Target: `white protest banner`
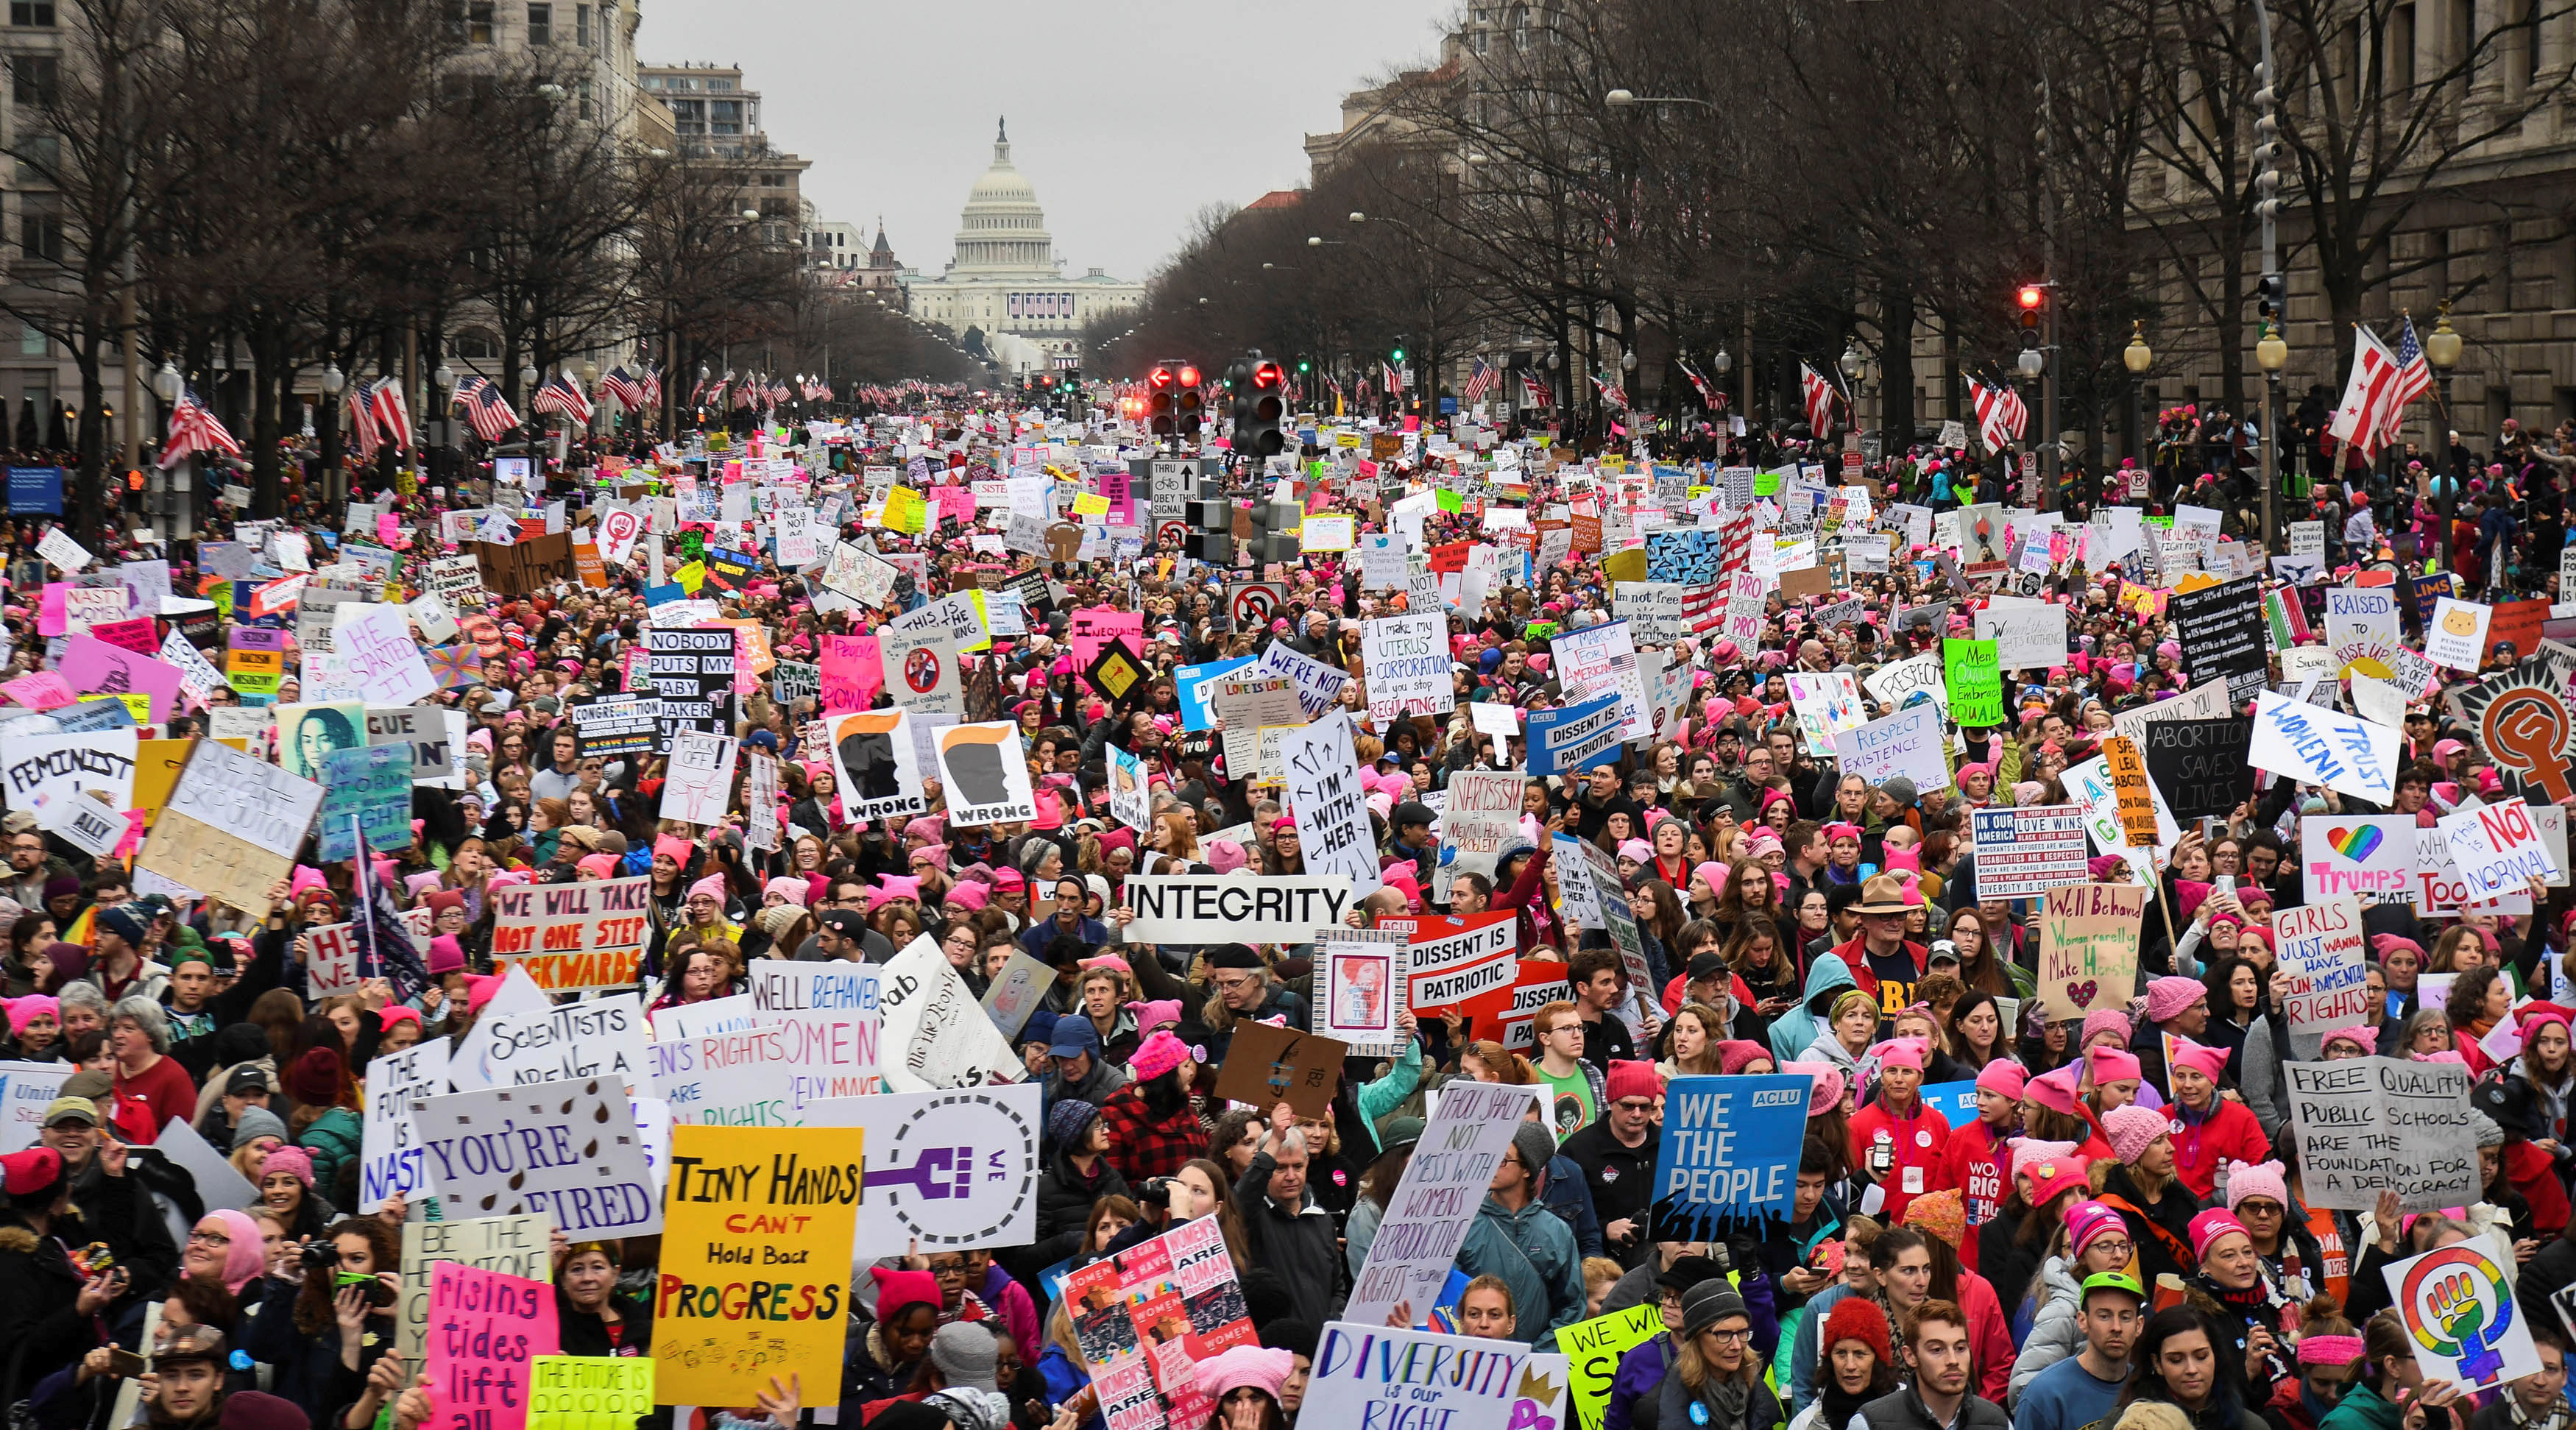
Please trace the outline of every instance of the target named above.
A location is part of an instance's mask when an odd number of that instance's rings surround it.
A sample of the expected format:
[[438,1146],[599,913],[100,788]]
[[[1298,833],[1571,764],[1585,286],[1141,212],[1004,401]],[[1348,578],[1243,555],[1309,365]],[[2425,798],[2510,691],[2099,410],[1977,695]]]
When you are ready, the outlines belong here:
[[1029,821],[1036,817],[1036,804],[1018,725],[1009,721],[953,725],[935,731],[934,741],[950,827]]
[[2304,784],[2320,784],[2341,794],[2385,804],[2393,801],[2401,730],[2265,691],[2257,693],[2249,760],[2254,768],[2274,772]]
[[1408,1301],[1418,1309],[1432,1306],[1485,1196],[1497,1165],[1526,1114],[1537,1105],[1538,1087],[1452,1081],[1447,1085],[1387,1206],[1384,1221],[1350,1292],[1344,1314],[1364,1324],[1381,1324],[1396,1303]]
[[1294,689],[1299,702],[1309,719],[1320,719],[1336,700],[1341,688],[1350,679],[1348,672],[1306,656],[1280,641],[1272,641],[1265,647],[1253,666],[1246,669],[1245,675],[1273,675],[1287,680]]
[[1946,712],[1947,692],[1943,662],[1939,652],[1930,652],[1882,667],[1864,680],[1863,687],[1889,710],[1899,710],[1918,703],[1928,703]]
[[1551,643],[1555,671],[1570,703],[1610,693],[1619,697],[1622,723],[1621,742],[1653,738],[1630,625],[1622,620],[1611,622],[1559,633]]
[[[883,1045],[901,1051],[880,1067],[883,1080],[894,1092],[919,1092],[1020,1082],[1026,1076],[1024,1063],[981,1008],[971,990],[937,945],[925,936],[917,938],[881,968]],[[1215,942],[1249,936],[1231,932]]]
[[317,997],[357,991],[360,981],[357,967],[358,951],[352,923],[341,923],[308,929],[304,936],[307,941],[306,965],[309,991]]
[[1694,633],[1682,606],[1686,587],[1680,582],[1656,581],[1621,581],[1614,585],[1612,595],[1612,617],[1631,624],[1633,640],[1645,646],[1658,646],[1689,638]]
[[407,615],[398,607],[376,604],[339,606],[331,633],[332,651],[339,657],[347,680],[369,704],[407,705],[435,694],[439,687],[427,667],[422,647],[412,636]]
[[839,795],[848,819],[859,821],[924,812],[927,808],[910,712],[898,707],[853,713],[836,713],[823,717],[824,736],[837,776]]
[[866,1096],[879,1089],[879,1022],[874,1009],[828,1015],[803,1014],[763,1018],[752,1028],[662,1039],[651,1045],[653,1084],[670,1108],[674,1125],[793,1127],[811,1125],[815,1106],[827,1099]]
[[452,1045],[440,1037],[393,1053],[380,1053],[369,1062],[366,1073],[367,1104],[362,1137],[359,1211],[373,1215],[392,1194],[418,1199],[436,1192],[410,1111],[415,1099],[446,1094],[449,1089],[447,1070]]
[[1407,1003],[1419,1018],[1431,1010],[1459,1004],[1512,984],[1517,972],[1517,939],[1510,910],[1501,910],[1469,915],[1388,916],[1380,920],[1377,927],[1399,929],[1409,936],[1406,954]]
[[2492,898],[2517,890],[2525,890],[2528,881],[2537,877],[2545,883],[2556,873],[2523,799],[2514,797],[2440,818],[2437,826],[2470,892],[2479,898]]
[[265,909],[270,887],[291,872],[294,855],[310,829],[323,794],[321,785],[207,738],[195,744],[136,863],[138,871],[146,870],[245,910]]
[[[450,789],[462,787],[466,712],[432,707],[400,706],[371,708],[365,713],[368,745],[408,744],[413,754],[413,783]],[[642,723],[649,734],[653,719],[649,711],[642,715]],[[633,704],[641,709],[644,703],[636,700]]]
[[739,743],[734,737],[686,729],[675,731],[657,817],[702,826],[722,824],[731,802],[731,791],[738,759]]
[[109,859],[128,831],[129,825],[123,812],[113,811],[95,794],[84,793],[72,797],[53,800],[38,815],[38,828],[56,835],[96,859]]
[[175,625],[164,638],[159,653],[162,660],[178,669],[183,690],[201,705],[211,704],[214,692],[228,687],[225,677]]
[[634,987],[642,952],[653,933],[649,874],[565,884],[518,885],[489,894],[494,917],[490,951],[497,965],[521,968],[542,988],[551,993]]
[[1407,936],[1401,929],[1329,927],[1314,931],[1315,966],[1310,1023],[1311,1032],[1347,1043],[1353,1056],[1390,1057],[1402,1054],[1407,1038],[1396,1027],[1397,1016],[1407,1010]]
[[1838,733],[1860,727],[1866,721],[1858,687],[1852,676],[1837,672],[1808,673],[1798,671],[1787,676],[1794,713],[1808,749],[1820,755],[1834,749]]
[[398,1304],[397,1350],[416,1363],[421,1355],[428,1325],[433,1266],[440,1261],[542,1281],[551,1281],[550,1219],[542,1213],[512,1216],[405,1222],[402,1228],[401,1287]]
[[1287,803],[1295,821],[1305,868],[1317,874],[1342,874],[1350,880],[1355,897],[1363,897],[1380,887],[1379,866],[1370,813],[1361,784],[1349,713],[1338,709],[1310,725],[1286,730],[1278,740]]
[[1859,774],[1874,785],[1897,775],[1913,780],[1919,790],[1926,792],[1948,788],[1951,782],[1941,706],[1926,701],[1836,734],[1832,748],[1843,774]]
[[[1974,615],[1974,639],[1995,639],[1998,647],[1998,663],[2001,670],[2044,669],[2064,664],[2067,656],[2067,607],[2058,604],[2014,598],[1998,597]],[[2043,535],[2032,542],[2044,551],[2048,543]]]
[[1520,838],[1526,778],[1511,772],[1461,771],[1451,776],[1438,826],[1440,845],[1430,894],[1434,902],[1447,903],[1457,874],[1471,872],[1492,876],[1500,849]]
[[94,557],[59,525],[48,530],[37,546],[37,553],[49,562],[68,573],[77,574],[93,561]]
[[864,1128],[868,1185],[860,1207],[854,1253],[872,1261],[880,1247],[919,1244],[926,1253],[1023,1246],[1035,1239],[1040,1147],[1044,1124],[1039,1083],[1030,1083],[834,1099],[813,1106],[806,1125]]
[[[2466,882],[2457,865],[2450,846],[2439,828],[2416,828],[2413,901],[2419,917],[2438,917],[2467,912],[2520,915],[2532,911],[2532,897],[2527,889],[2517,889],[2491,899],[2483,899]],[[2431,998],[2427,985],[2419,982],[2419,1001]]]
[[1316,928],[1339,924],[1354,901],[1351,879],[1340,875],[1273,876],[1254,879],[1212,875],[1131,875],[1121,891],[1137,916],[1126,932],[1132,942],[1203,944],[1232,942],[1296,944],[1307,942]]
[[2509,1257],[2501,1261],[2486,1236],[2471,1237],[2382,1267],[2382,1274],[2423,1376],[2471,1391],[2493,1391],[2544,1371],[2531,1334],[2540,1306],[2518,1303],[2518,1264]]
[[34,1144],[42,1132],[44,1112],[59,1095],[62,1085],[81,1068],[68,1062],[40,1063],[0,1060],[0,1154],[17,1151]]
[[[540,1008],[496,1013],[497,1002],[488,1005],[455,1050],[449,1069],[450,1084],[461,1091],[563,1080],[617,1078],[650,1091],[648,1042],[638,994],[628,992],[561,1006],[542,1002]],[[518,968],[515,977],[526,978],[525,968]]]
[[2480,1170],[2472,1123],[2468,1069],[2458,1063],[2421,1063],[2374,1056],[2323,1063],[2285,1062],[2285,1093],[2298,1143],[2306,1204],[2315,1209],[2371,1210],[2383,1189],[2398,1192],[2401,1210],[2426,1212],[2477,1200]]
[[1445,615],[1437,611],[1371,620],[1362,626],[1362,646],[1369,721],[1382,723],[1412,715],[1447,714],[1454,709],[1454,689]]
[[1312,1425],[1353,1427],[1357,1430],[1419,1430],[1425,1426],[1452,1430],[1539,1430],[1570,1426],[1567,1408],[1572,1378],[1565,1354],[1532,1354],[1529,1345],[1517,1340],[1482,1340],[1365,1322],[1328,1322],[1316,1347],[1308,1393],[1300,1412]]
[[915,712],[948,714],[962,717],[967,712],[959,665],[960,646],[952,630],[945,626],[905,629],[887,624],[876,631],[884,688],[900,707]]
[[2360,902],[2347,894],[2321,902],[2276,910],[2275,931],[2279,946],[2279,964],[2291,981],[2285,1008],[2291,1035],[2323,1033],[2326,1029],[2373,1018],[2365,983],[2365,933]]
[[2492,613],[2490,606],[2445,596],[2438,598],[2432,620],[2425,626],[2423,654],[2437,665],[2475,673],[2484,662],[2487,631]]
[[118,814],[134,807],[134,783],[138,746],[138,730],[130,727],[68,734],[0,734],[0,775],[5,777],[6,804],[13,810],[36,811],[55,800],[83,790],[96,790],[107,796],[108,803]]
[[2299,856],[2306,902],[2317,903],[2342,895],[2353,895],[2365,903],[2410,901],[2416,889],[2418,829],[2412,816],[2339,816],[2302,816],[2298,826]]
[[479,1216],[543,1213],[575,1241],[655,1234],[662,1225],[661,1202],[644,1155],[625,1078],[610,1076],[530,1087],[496,1087],[420,1099],[412,1113],[444,1211]]

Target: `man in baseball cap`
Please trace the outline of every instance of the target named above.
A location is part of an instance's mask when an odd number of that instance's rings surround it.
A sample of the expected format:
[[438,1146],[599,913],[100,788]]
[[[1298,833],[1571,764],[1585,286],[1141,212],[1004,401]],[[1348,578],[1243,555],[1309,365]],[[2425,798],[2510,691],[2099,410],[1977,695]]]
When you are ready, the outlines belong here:
[[817,929],[814,937],[817,948],[826,959],[844,961],[861,961],[864,953],[863,940],[867,927],[864,918],[857,912],[845,909],[829,909],[816,916]]

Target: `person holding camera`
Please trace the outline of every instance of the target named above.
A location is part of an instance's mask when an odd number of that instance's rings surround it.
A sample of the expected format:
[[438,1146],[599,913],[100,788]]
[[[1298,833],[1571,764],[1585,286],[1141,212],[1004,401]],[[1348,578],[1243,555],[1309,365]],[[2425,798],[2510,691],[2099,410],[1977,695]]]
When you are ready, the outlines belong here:
[[71,1197],[71,1181],[61,1154],[49,1146],[34,1146],[0,1158],[0,1270],[0,1345],[7,1353],[5,1374],[0,1374],[0,1406],[23,1400],[37,1379],[80,1358],[101,1341],[105,1312],[126,1294],[130,1274],[113,1260],[104,1243],[94,1242]]
[[252,1357],[275,1367],[271,1391],[301,1407],[316,1424],[365,1393],[371,1363],[393,1343],[396,1323],[391,1313],[399,1286],[400,1248],[397,1233],[379,1217],[350,1218],[337,1221],[321,1239],[282,1248],[260,1314],[249,1323],[242,1346]]

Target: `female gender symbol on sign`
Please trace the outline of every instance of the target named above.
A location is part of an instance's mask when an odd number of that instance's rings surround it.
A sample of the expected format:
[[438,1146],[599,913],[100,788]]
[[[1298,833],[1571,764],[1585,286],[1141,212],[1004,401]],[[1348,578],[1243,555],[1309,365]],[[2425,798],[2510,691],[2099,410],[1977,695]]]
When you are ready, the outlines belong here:
[[2521,684],[2508,687],[2489,699],[2478,720],[2483,745],[2530,784],[2542,789],[2553,803],[2567,801],[2576,791],[2570,783],[2571,766],[2566,750],[2572,722],[2563,696],[2538,684]]

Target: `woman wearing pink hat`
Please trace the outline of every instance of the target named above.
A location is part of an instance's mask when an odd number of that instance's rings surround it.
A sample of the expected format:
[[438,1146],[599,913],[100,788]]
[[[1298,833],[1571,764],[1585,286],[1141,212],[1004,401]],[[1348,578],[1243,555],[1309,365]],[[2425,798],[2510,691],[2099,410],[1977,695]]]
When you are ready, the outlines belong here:
[[2170,1109],[2177,1178],[2196,1196],[2207,1198],[2215,1187],[2219,1166],[2226,1160],[2257,1161],[2269,1152],[2269,1143],[2253,1114],[2240,1103],[2218,1096],[2227,1061],[2224,1050],[2180,1040],[2169,1057],[2168,1078],[2175,1099]]
[[1978,1230],[1995,1219],[2004,1199],[2005,1168],[2011,1143],[2021,1127],[2021,1101],[2027,1082],[2026,1071],[2010,1059],[1998,1058],[1986,1064],[1975,1076],[1978,1118],[1953,1130],[1940,1149],[1931,1185],[1960,1190],[1969,1235],[1959,1248],[1963,1264],[1971,1271],[1978,1270]]

